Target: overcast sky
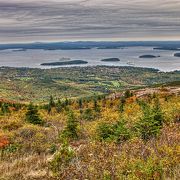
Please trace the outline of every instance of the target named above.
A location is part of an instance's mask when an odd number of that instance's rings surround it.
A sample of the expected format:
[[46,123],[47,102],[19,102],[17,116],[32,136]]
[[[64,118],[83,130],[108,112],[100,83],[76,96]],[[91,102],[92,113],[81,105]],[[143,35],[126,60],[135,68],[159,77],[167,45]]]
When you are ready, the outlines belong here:
[[12,42],[41,41],[65,41],[88,40],[180,40],[180,0],[38,0],[0,0],[0,43]]

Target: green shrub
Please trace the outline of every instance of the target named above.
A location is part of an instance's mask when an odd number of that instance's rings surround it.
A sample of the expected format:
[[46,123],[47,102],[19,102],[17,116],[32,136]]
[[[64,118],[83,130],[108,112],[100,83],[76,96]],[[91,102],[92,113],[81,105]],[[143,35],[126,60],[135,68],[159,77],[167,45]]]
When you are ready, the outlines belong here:
[[120,121],[118,121],[117,124],[115,124],[113,128],[114,128],[114,137],[115,141],[119,143],[122,142],[123,142],[131,138],[131,134],[130,130],[126,127],[126,124],[124,120]]
[[59,151],[55,154],[53,159],[50,163],[50,168],[54,174],[55,175],[61,174],[59,173],[62,172],[64,168],[66,168],[75,156],[75,152],[74,151],[67,143],[68,142],[64,142],[61,147]]
[[116,143],[120,143],[125,141],[131,138],[131,134],[130,130],[126,127],[126,124],[124,120],[120,120],[122,121],[119,121],[115,124],[110,124],[104,123],[100,124],[98,128],[97,127],[97,132],[100,139],[100,140],[104,140],[115,141]]
[[2,103],[1,106],[1,114],[5,114],[10,113],[9,105],[6,103]]
[[10,145],[6,147],[4,151],[8,153],[13,153],[17,151],[19,149],[20,149],[21,146],[18,144],[10,144]]
[[85,121],[86,120],[90,121],[95,119],[95,114],[92,109],[88,108],[82,113],[82,117]]
[[105,140],[112,139],[112,137],[114,134],[113,130],[113,126],[109,124],[105,123],[103,123],[99,125],[97,129],[97,133],[99,138],[101,139],[99,140]]
[[52,155],[53,154],[57,151],[57,146],[54,144],[53,143],[50,147],[49,151]]

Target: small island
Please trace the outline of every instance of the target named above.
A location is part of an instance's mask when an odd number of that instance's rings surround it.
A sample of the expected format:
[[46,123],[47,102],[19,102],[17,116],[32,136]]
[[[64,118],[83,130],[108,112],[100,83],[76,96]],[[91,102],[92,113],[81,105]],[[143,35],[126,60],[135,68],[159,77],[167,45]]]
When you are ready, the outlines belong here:
[[180,53],[176,53],[175,52],[174,57],[180,57]]
[[121,60],[118,58],[106,58],[108,59],[103,59],[100,61],[107,62],[117,62]]
[[179,51],[180,49],[180,48],[174,47],[156,47],[152,49],[157,50],[161,50],[174,51]]
[[139,56],[139,58],[157,58],[161,56],[149,55],[141,55],[143,56]]
[[77,65],[84,64],[88,64],[88,62],[87,61],[79,60],[74,60],[70,61],[61,61],[55,62],[43,63],[40,65],[45,66],[57,66],[72,65]]

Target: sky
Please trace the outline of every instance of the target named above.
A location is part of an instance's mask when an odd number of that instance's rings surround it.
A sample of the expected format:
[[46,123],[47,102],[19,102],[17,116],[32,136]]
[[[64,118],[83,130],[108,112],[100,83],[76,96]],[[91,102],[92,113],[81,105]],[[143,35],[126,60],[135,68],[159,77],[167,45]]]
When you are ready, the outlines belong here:
[[32,42],[55,41],[95,41],[123,41],[160,40],[180,40],[180,0],[9,0],[11,1],[4,0],[0,0],[0,43],[21,42]]

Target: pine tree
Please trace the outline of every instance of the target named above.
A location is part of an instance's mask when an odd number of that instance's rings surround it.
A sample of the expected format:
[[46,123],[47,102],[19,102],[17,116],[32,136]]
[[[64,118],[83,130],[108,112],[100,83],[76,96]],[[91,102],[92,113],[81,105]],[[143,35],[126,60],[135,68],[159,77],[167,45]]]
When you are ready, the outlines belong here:
[[51,95],[50,97],[49,104],[51,107],[55,107],[55,104],[53,96]]
[[65,102],[65,106],[68,106],[69,105],[69,101],[66,97]]
[[95,119],[95,114],[92,109],[88,108],[86,109],[85,110],[82,114],[82,118],[85,120],[91,121]]
[[94,111],[99,112],[100,112],[100,106],[98,104],[96,98],[94,101]]
[[143,112],[143,116],[137,124],[137,126],[136,126],[140,134],[142,139],[146,141],[153,137],[154,137],[158,136],[162,127],[163,123],[163,114],[161,110],[160,104],[158,99],[156,99],[155,102],[154,106],[152,108],[147,104],[144,102],[140,102]]
[[60,100],[59,99],[56,105],[56,110],[59,114],[61,112],[63,107],[62,108],[62,104]]
[[154,120],[157,124],[158,126],[162,126],[163,122],[163,113],[161,109],[160,103],[158,98],[157,97],[154,101],[154,105],[152,111],[154,115]]
[[26,115],[25,119],[26,117],[26,121],[32,124],[37,125],[43,125],[44,121],[39,117],[39,114],[36,106],[34,106],[31,102],[28,106],[28,107],[25,117]]
[[124,97],[121,97],[120,101],[119,110],[121,113],[125,111],[124,110],[125,102],[126,102]]
[[50,114],[50,112],[51,112],[53,107],[55,107],[55,103],[52,95],[51,94],[48,106],[48,114]]
[[124,95],[125,99],[128,98],[132,97],[133,95],[133,94],[130,90],[126,90]]
[[79,99],[78,104],[79,104],[79,108],[82,109],[83,104],[82,99]]
[[74,111],[69,111],[68,113],[67,122],[66,126],[63,132],[61,137],[65,138],[76,139],[78,138],[78,123],[73,112]]

